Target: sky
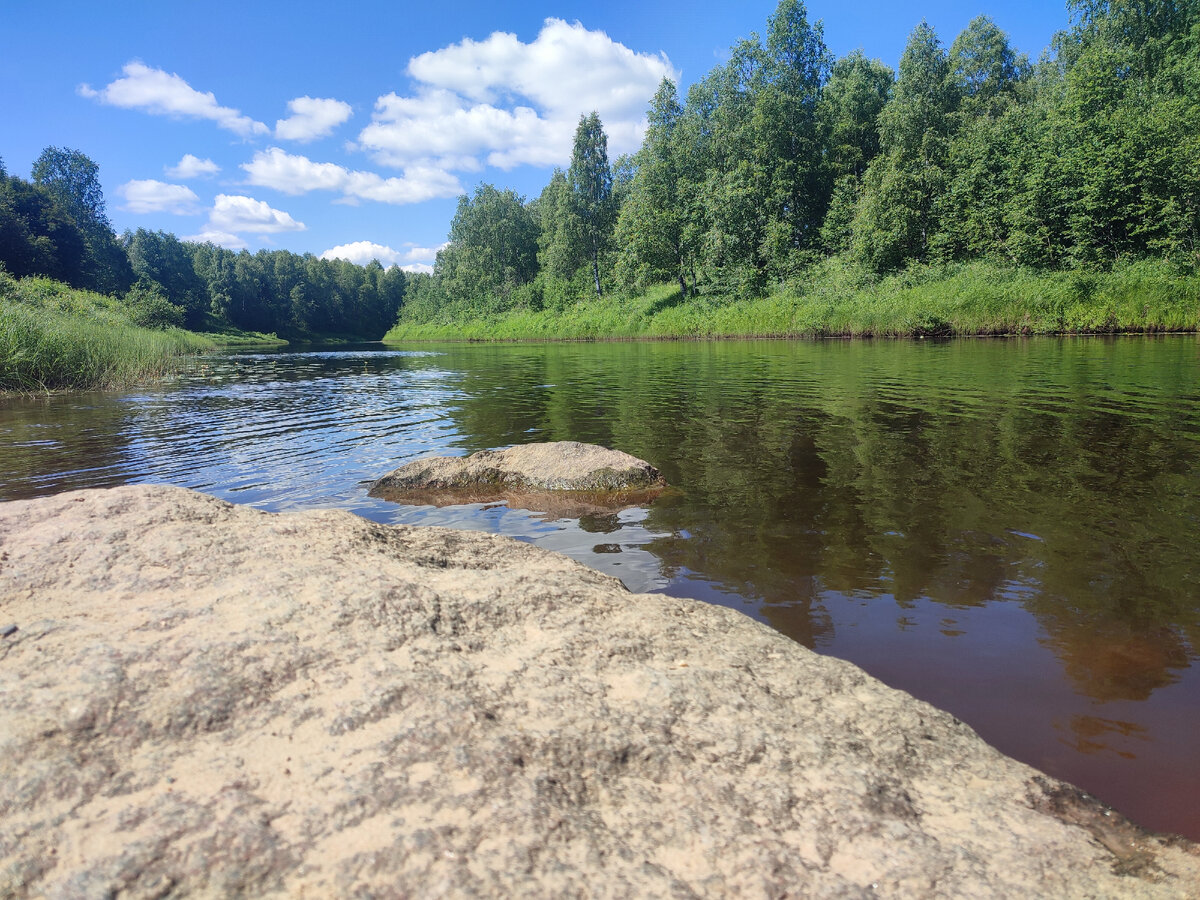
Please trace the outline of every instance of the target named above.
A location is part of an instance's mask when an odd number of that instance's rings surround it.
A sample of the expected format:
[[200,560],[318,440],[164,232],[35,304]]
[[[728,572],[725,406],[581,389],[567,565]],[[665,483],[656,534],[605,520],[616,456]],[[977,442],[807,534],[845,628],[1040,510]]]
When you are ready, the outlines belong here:
[[[238,249],[280,249],[428,271],[444,241],[460,195],[485,182],[535,198],[556,166],[569,166],[572,137],[580,115],[597,110],[608,134],[610,159],[638,149],[648,101],[665,75],[685,89],[725,59],[732,43],[764,30],[776,3],[626,2],[375,2],[367,0],[345,4],[211,0],[204,5],[126,0],[121,3],[16,0],[5,12],[0,69],[0,154],[10,174],[28,178],[33,162],[47,145],[80,150],[98,164],[109,216],[116,230],[148,228]],[[927,20],[947,47],[975,15],[990,14],[1018,49],[1035,59],[1069,21],[1066,7],[1055,0],[913,0],[809,0],[809,19],[823,21],[826,44],[838,57],[857,48],[895,68],[912,27]]]

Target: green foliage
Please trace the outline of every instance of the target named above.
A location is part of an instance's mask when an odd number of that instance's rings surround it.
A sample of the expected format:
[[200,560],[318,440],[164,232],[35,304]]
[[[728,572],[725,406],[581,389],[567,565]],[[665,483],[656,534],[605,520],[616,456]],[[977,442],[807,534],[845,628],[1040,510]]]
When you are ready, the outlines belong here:
[[122,249],[108,225],[94,163],[81,153],[48,148],[39,159],[34,169],[38,179],[33,183],[14,177],[0,174],[0,262],[12,273],[19,276],[43,274],[77,286],[109,293],[122,293],[132,281],[129,264]]
[[964,31],[954,40],[949,52],[949,77],[963,107],[972,114],[978,115],[988,111],[1001,99],[1015,97],[1015,88],[1028,70],[1028,62],[1010,47],[1006,36],[989,17],[981,16],[972,20]]
[[574,255],[586,254],[591,264],[596,296],[601,297],[600,253],[608,248],[616,218],[616,206],[613,194],[613,178],[607,155],[607,136],[597,113],[593,111],[590,115],[582,116],[576,130],[571,164],[566,179],[570,194],[570,211],[577,225],[567,231],[576,235],[580,245]]
[[460,196],[456,213],[452,222],[447,246],[439,252],[435,269],[448,296],[467,302],[482,296],[507,298],[516,289],[531,282],[537,273],[538,229],[532,214],[523,199],[510,190],[500,191],[491,185],[481,184],[472,196]]
[[621,205],[615,238],[620,251],[618,259],[618,278],[628,288],[642,291],[647,285],[664,280],[677,280],[682,293],[687,294],[686,274],[694,269],[698,248],[698,235],[687,227],[686,193],[689,183],[688,160],[675,134],[683,114],[674,83],[664,78],[651,103],[645,140],[636,160],[636,171],[630,182],[625,202]]
[[531,207],[531,212],[539,229],[539,244],[538,259],[539,269],[550,276],[558,278],[567,278],[585,262],[581,251],[582,243],[577,234],[577,224],[571,210],[570,190],[565,171],[555,167],[549,182]]
[[1181,273],[1166,263],[1143,261],[1104,274],[1046,273],[990,262],[912,266],[882,278],[874,277],[845,256],[828,258],[810,270],[804,281],[770,296],[737,300],[703,295],[684,297],[677,284],[660,284],[633,298],[608,296],[563,308],[523,309],[481,318],[429,319],[417,321],[406,314],[384,339],[390,342],[419,339],[575,339],[657,337],[917,337],[1023,334],[1194,331],[1200,328],[1200,275]]
[[39,274],[75,284],[82,284],[87,250],[85,238],[72,217],[67,213],[49,190],[15,177],[0,176],[0,261],[11,274],[18,277]]
[[702,224],[703,241],[696,266],[718,290],[737,295],[752,295],[763,291],[771,280],[795,276],[818,241],[819,226],[829,199],[831,180],[824,161],[820,96],[831,62],[819,24],[809,23],[803,2],[783,0],[769,21],[766,42],[755,35],[732,48],[729,61],[691,89],[680,125],[681,143],[688,158],[685,203],[689,218]]
[[949,77],[948,58],[932,28],[923,21],[911,34],[901,61],[893,96],[880,117],[881,153],[872,163],[865,176],[862,196],[853,226],[853,246],[858,259],[873,271],[886,272],[899,268],[910,260],[928,260],[932,239],[939,227],[938,203],[947,188],[950,124],[959,95]]
[[156,329],[179,328],[183,326],[185,317],[183,308],[172,304],[167,298],[158,284],[151,281],[139,280],[127,293],[123,299],[124,304],[129,310],[129,317],[132,324],[145,328]]
[[[668,80],[651,101],[644,144],[616,177],[613,279],[624,293],[598,305],[589,301],[578,274],[591,262],[593,295],[600,297],[607,248],[584,224],[583,184],[607,191],[607,165],[583,174],[599,156],[599,119],[583,118],[570,176],[558,170],[530,209],[538,234],[538,275],[518,291],[495,291],[468,304],[449,298],[451,281],[430,286],[426,311],[402,310],[400,328],[444,327],[483,337],[497,329],[535,334],[646,333],[899,334],[1074,329],[1192,327],[1185,313],[1156,318],[1157,305],[1106,307],[1064,301],[1053,314],[1015,298],[969,306],[966,316],[934,292],[908,293],[914,273],[950,272],[964,263],[1042,293],[1063,272],[1111,272],[1121,282],[1138,260],[1161,260],[1184,276],[1200,264],[1200,8],[1195,2],[1073,1],[1074,26],[1056,38],[1055,53],[1032,66],[989,17],[977,17],[946,49],[926,22],[912,31],[895,79],[887,67],[856,52],[834,62],[800,0],[781,0],[762,38],[754,34],[732,47],[728,61],[691,86],[684,103]],[[668,282],[676,299],[654,307],[653,326],[646,323],[638,301]],[[996,293],[945,275],[975,300]]]
[[47,189],[64,211],[71,216],[82,235],[87,250],[81,274],[72,282],[103,293],[120,293],[127,289],[133,279],[128,260],[113,232],[106,213],[105,201],[99,179],[99,168],[94,161],[78,150],[48,146],[34,163],[32,174],[34,183]]
[[828,211],[820,232],[822,246],[827,253],[836,254],[845,252],[850,249],[853,236],[852,228],[855,214],[861,195],[862,180],[852,174],[847,174],[836,180]]
[[161,231],[151,232],[140,228],[135,232],[124,236],[123,243],[134,274],[142,286],[155,285],[164,298],[169,298],[180,310],[190,328],[202,326],[209,307],[209,299],[204,281],[196,273],[192,259],[183,243],[173,234]]
[[32,175],[34,183],[47,187],[55,197],[76,219],[84,229],[99,228],[112,231],[106,212],[106,205],[99,179],[99,168],[96,163],[80,151],[55,147],[47,147],[33,164]]
[[[204,286],[208,309],[197,314],[206,321],[205,329],[225,322],[245,331],[284,334],[299,338],[315,334],[341,334],[376,339],[393,324],[406,295],[408,275],[395,266],[385,270],[376,260],[364,267],[341,259],[322,259],[310,254],[299,255],[281,250],[237,253],[211,244],[182,243],[182,248],[190,257],[194,274]],[[173,302],[177,302],[174,294],[168,293]]]
[[889,98],[894,80],[894,72],[877,60],[868,60],[861,51],[855,51],[834,63],[829,80],[822,93],[819,110],[831,177],[838,179],[850,176],[861,178],[870,162],[880,152],[879,117]]
[[[515,320],[542,323],[572,318],[637,334],[647,327],[641,300],[669,282],[674,299],[653,304],[655,326],[707,334],[760,326],[770,333],[911,333],[993,327],[941,307],[919,312],[888,306],[910,274],[976,266],[1044,287],[1061,274],[1126,273],[1143,260],[1186,274],[1200,266],[1200,8],[1195,0],[1070,0],[1071,24],[1034,66],[988,17],[977,17],[946,49],[924,21],[911,34],[897,73],[857,51],[834,61],[801,0],[780,0],[761,37],[754,34],[732,46],[728,60],[691,86],[683,102],[671,81],[664,81],[649,106],[645,139],[638,153],[609,165],[606,136],[597,113],[580,117],[568,172],[557,169],[534,202],[486,184],[462,199],[432,277],[278,251],[234,252],[141,230],[124,237],[120,266],[104,257],[113,242],[94,163],[78,152],[49,147],[35,167],[35,185],[0,174],[0,259],[14,274],[46,274],[120,295],[136,276],[182,310],[189,328],[222,324],[280,334],[340,333],[376,337],[392,326],[472,333]],[[855,273],[835,282],[860,302],[881,303],[877,318],[859,309],[848,319],[793,315],[783,298],[809,298],[830,288],[832,271]],[[1125,306],[1111,316],[1091,307],[1077,319],[1033,316],[1038,331],[1054,320],[1064,328],[1159,328],[1150,312],[1142,325]],[[1020,330],[1007,307],[995,328]],[[701,309],[713,322],[693,320]]]
[[[116,296],[125,294],[138,281],[134,295],[146,321],[164,325],[176,324],[177,313],[160,304],[156,294],[183,313],[183,324],[192,329],[239,329],[255,333],[283,333],[297,336],[319,333],[341,333],[376,339],[393,324],[404,299],[407,275],[396,267],[385,270],[377,261],[365,266],[279,250],[236,253],[214,245],[181,242],[174,234],[139,229],[118,240],[109,227],[95,163],[78,151],[48,148],[34,166],[35,183],[0,174],[0,263],[13,277],[44,276],[80,288]],[[533,278],[533,266],[526,266],[526,278]]]
[[162,374],[180,365],[183,357],[214,347],[212,339],[175,329],[155,331],[132,324],[137,312],[108,296],[83,291],[43,278],[16,279],[0,271],[0,391],[37,391],[55,389],[90,389],[115,387]]

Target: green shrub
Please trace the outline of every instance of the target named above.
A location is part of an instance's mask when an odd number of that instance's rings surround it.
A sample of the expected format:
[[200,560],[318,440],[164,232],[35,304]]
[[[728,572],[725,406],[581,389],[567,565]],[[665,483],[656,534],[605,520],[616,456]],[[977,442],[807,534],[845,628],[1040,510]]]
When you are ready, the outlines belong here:
[[131,323],[140,327],[159,330],[170,328],[180,328],[184,325],[185,312],[183,308],[172,304],[162,292],[161,288],[153,282],[139,281],[126,294],[123,301],[128,310]]
[[179,329],[153,330],[136,326],[130,320],[129,307],[110,297],[74,289],[43,278],[15,279],[0,271],[0,391],[37,391],[55,389],[87,389],[116,387],[159,375],[178,367],[185,356],[213,348],[212,340]]

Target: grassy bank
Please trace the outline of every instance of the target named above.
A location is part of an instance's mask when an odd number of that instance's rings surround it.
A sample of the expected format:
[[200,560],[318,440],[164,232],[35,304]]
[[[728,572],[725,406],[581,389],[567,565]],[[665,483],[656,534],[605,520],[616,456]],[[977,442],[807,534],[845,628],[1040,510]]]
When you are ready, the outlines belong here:
[[1105,273],[1037,272],[981,262],[950,266],[920,267],[876,281],[864,281],[836,258],[819,265],[789,289],[763,298],[740,300],[711,295],[683,298],[677,286],[661,285],[639,297],[594,299],[562,310],[513,310],[495,316],[449,311],[427,321],[411,321],[402,310],[399,323],[384,337],[385,342],[432,339],[475,339],[479,340],[732,337],[846,337],[1190,331],[1200,330],[1200,274],[1181,274],[1159,261],[1133,264]]
[[268,348],[288,346],[291,342],[272,333],[266,333],[246,331],[227,325],[209,327],[198,333],[198,336],[208,339],[218,349],[260,348]]
[[114,298],[72,288],[46,278],[15,279],[0,271],[0,392],[24,392],[63,389],[90,389],[115,387],[162,375],[178,367],[185,357],[220,346],[261,344],[273,337],[241,333],[202,335],[176,328],[152,329],[135,325],[136,311]]

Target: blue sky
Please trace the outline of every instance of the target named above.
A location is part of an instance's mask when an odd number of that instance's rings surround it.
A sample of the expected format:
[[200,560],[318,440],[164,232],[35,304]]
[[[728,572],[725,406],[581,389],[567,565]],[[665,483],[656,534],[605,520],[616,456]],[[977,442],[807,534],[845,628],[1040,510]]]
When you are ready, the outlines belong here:
[[[53,145],[80,149],[98,163],[111,219],[118,231],[146,227],[235,247],[289,249],[422,269],[445,238],[458,195],[485,181],[536,197],[554,165],[567,165],[574,126],[580,114],[598,108],[610,137],[610,157],[636,148],[646,104],[663,74],[678,78],[682,90],[718,64],[735,40],[763,30],[776,2],[700,4],[694,2],[424,3],[275,4],[258,2],[187,4],[127,0],[121,4],[19,0],[6,13],[0,68],[0,152],[10,173],[25,177],[42,148]],[[809,19],[824,19],[826,43],[838,56],[857,48],[895,67],[909,31],[925,17],[947,46],[974,15],[990,14],[1019,49],[1036,58],[1068,20],[1067,10],[1054,0],[919,0],[913,3],[810,0]]]

